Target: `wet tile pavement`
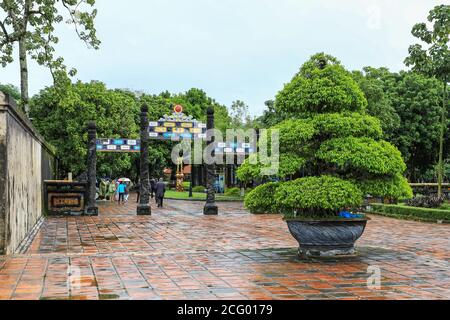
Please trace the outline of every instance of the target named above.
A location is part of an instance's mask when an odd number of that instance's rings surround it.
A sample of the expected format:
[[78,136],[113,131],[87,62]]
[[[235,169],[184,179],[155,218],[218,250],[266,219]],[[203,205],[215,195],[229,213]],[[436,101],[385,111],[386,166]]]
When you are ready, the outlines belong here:
[[[136,216],[134,200],[123,206],[109,203],[99,203],[100,215],[96,217],[51,217],[46,220],[25,254],[0,257],[0,299],[450,299],[450,226],[397,220],[373,216],[362,238],[358,243],[359,256],[352,258],[322,261],[300,260],[296,253],[297,244],[288,231],[286,225],[278,215],[248,215],[240,203],[219,203],[220,216],[202,216],[202,202],[168,200],[164,209],[153,207],[153,216]],[[372,278],[379,270],[381,277],[380,288],[368,286]]]

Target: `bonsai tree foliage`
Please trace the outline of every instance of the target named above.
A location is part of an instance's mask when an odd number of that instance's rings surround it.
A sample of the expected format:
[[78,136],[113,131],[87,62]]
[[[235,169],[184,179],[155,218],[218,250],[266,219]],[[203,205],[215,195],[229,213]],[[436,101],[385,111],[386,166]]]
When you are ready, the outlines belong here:
[[[280,160],[278,177],[282,182],[265,184],[256,188],[247,195],[245,205],[253,212],[283,212],[287,217],[304,216],[323,217],[337,215],[342,209],[359,207],[366,195],[389,198],[394,200],[412,197],[412,190],[403,175],[406,167],[399,150],[388,142],[381,140],[383,133],[380,121],[366,113],[367,100],[350,73],[346,71],[337,59],[321,53],[311,57],[289,83],[277,95],[274,109],[288,115],[289,118],[270,129],[279,131],[280,147]],[[262,165],[248,159],[238,170],[238,178],[244,182],[256,179],[265,179],[262,175]]]

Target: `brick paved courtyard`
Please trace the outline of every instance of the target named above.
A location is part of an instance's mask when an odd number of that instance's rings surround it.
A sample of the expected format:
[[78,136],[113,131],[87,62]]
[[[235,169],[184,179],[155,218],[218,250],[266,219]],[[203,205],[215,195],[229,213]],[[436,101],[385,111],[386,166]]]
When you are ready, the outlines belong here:
[[[280,216],[247,214],[240,203],[220,203],[220,216],[205,216],[201,215],[203,202],[195,202],[168,200],[164,209],[153,207],[153,216],[135,216],[135,201],[120,207],[114,204],[101,204],[99,217],[48,217],[25,253],[0,258],[0,299],[450,299],[450,226],[397,220],[373,216],[362,239],[358,242],[359,256],[335,261],[305,261],[297,259],[296,250],[297,245]],[[381,268],[381,289],[368,289],[367,284],[369,266]],[[68,270],[74,274],[68,282]]]

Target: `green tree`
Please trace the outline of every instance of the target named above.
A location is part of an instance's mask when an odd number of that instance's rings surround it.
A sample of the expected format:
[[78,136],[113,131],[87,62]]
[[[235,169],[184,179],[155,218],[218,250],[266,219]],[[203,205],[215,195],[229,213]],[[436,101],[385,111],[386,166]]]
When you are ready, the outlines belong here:
[[8,94],[18,102],[19,102],[21,97],[19,89],[15,86],[11,84],[1,84],[0,82],[0,91],[4,92],[4,93]]
[[[323,54],[317,54],[303,65],[299,73],[279,92],[275,103],[277,110],[290,114],[290,118],[273,127],[279,132],[280,150],[279,178],[295,180],[282,182],[278,185],[271,185],[272,194],[268,195],[267,189],[257,188],[250,192],[246,199],[246,204],[251,208],[259,208],[273,202],[276,208],[288,215],[322,216],[335,215],[340,209],[357,206],[361,203],[363,195],[369,194],[373,196],[395,199],[412,197],[412,191],[403,175],[406,167],[400,152],[396,147],[382,139],[383,133],[380,120],[367,114],[366,109],[368,103],[363,93],[348,71],[333,57]],[[263,175],[262,166],[253,164],[248,159],[238,171],[238,177],[245,181]],[[260,205],[256,201],[263,198],[265,202]],[[257,192],[265,192],[261,197]]]
[[213,107],[215,111],[215,124],[217,128],[223,131],[230,127],[231,119],[226,106],[220,104],[206,94],[203,90],[197,88],[193,88],[183,93],[173,94],[167,91],[161,93],[157,95],[148,95],[144,94],[140,98],[142,102],[147,102],[149,106],[149,118],[156,120],[160,118],[165,114],[171,114],[173,111],[173,106],[179,104],[183,106],[184,113],[200,121],[206,121],[206,111],[209,106]]
[[[102,82],[94,82],[86,83],[78,82],[67,87],[65,95],[61,95],[57,88],[53,86],[43,90],[30,101],[30,115],[33,119],[33,123],[44,137],[57,148],[57,155],[60,160],[62,172],[71,172],[76,176],[86,171],[87,139],[86,123],[93,119],[97,124],[97,136],[105,138],[139,138],[139,118],[140,108],[136,99],[132,93],[120,90],[108,90]],[[134,159],[139,156],[135,154],[120,154],[98,153],[98,176],[114,176],[130,174],[135,170],[133,166]]]
[[[416,182],[425,181],[430,182],[434,179],[427,173],[433,166],[436,160],[435,152],[439,147],[439,143],[441,107],[441,97],[440,82],[433,78],[413,72],[404,72],[394,73],[385,68],[378,68],[366,67],[363,72],[355,71],[353,75],[368,99],[367,113],[380,119],[384,133],[384,138],[399,148],[407,164],[407,175],[410,180]],[[450,137],[446,135],[444,154],[447,159],[450,155],[448,146],[450,141]],[[450,121],[447,121],[449,129]]]
[[275,107],[275,101],[273,100],[268,100],[264,103],[266,108],[261,116],[256,119],[255,120],[255,126],[262,128],[269,128],[289,118],[289,116],[283,113],[282,110],[277,110]]
[[[55,45],[59,42],[59,38],[55,35],[55,26],[64,22],[64,13],[68,18],[67,22],[73,24],[79,38],[93,48],[98,48],[100,42],[97,38],[94,22],[97,12],[95,8],[90,11],[82,11],[82,7],[86,5],[92,8],[96,0],[2,0],[0,4],[0,63],[4,66],[13,61],[13,48],[18,43],[18,49],[20,67],[21,89],[21,101],[27,113],[29,99],[28,90],[28,72],[27,57],[29,56],[39,64],[49,68],[55,82],[66,78],[66,69],[63,58],[55,56]],[[69,70],[69,75],[75,75],[76,69]]]
[[409,56],[405,59],[406,66],[411,66],[413,70],[431,77],[434,77],[442,82],[442,104],[439,141],[438,180],[438,196],[442,196],[442,187],[444,172],[444,140],[447,127],[447,122],[446,118],[448,110],[447,93],[447,88],[450,78],[450,51],[449,47],[450,31],[450,5],[440,5],[433,8],[429,13],[427,21],[432,24],[432,29],[429,30],[426,23],[419,23],[414,26],[412,30],[412,34],[426,44],[426,49],[420,44],[411,45],[409,49]]
[[[366,111],[370,115],[380,119],[385,139],[390,140],[393,136],[394,132],[400,125],[400,119],[387,93],[384,89],[384,83],[379,77],[380,70],[369,67],[365,67],[362,72],[360,71],[353,71],[353,77],[361,89],[363,91],[368,103]],[[387,69],[380,69],[386,72],[388,72]]]
[[240,100],[237,100],[232,102],[229,113],[231,118],[231,126],[234,128],[253,128],[254,126],[254,120],[250,114],[248,105],[244,102]]
[[[409,179],[416,182],[425,179],[425,174],[436,162],[436,152],[439,148],[439,137],[441,129],[440,121],[441,113],[440,103],[441,99],[440,84],[438,80],[419,74],[412,72],[403,72],[397,73],[384,74],[385,91],[388,95],[390,100],[401,120],[401,125],[394,130],[389,140],[400,149],[405,158],[409,170],[407,170]],[[447,125],[450,125],[450,121],[447,121]]]

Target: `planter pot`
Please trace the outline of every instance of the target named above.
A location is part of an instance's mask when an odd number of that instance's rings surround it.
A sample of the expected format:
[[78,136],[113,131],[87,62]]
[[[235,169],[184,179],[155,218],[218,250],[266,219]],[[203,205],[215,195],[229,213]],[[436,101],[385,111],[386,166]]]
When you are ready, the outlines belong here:
[[289,229],[294,238],[299,242],[299,255],[306,257],[326,257],[347,256],[355,254],[354,244],[360,238],[364,231],[368,220],[367,218],[362,218],[358,219],[347,219],[325,220],[304,220],[298,219],[286,221]]

